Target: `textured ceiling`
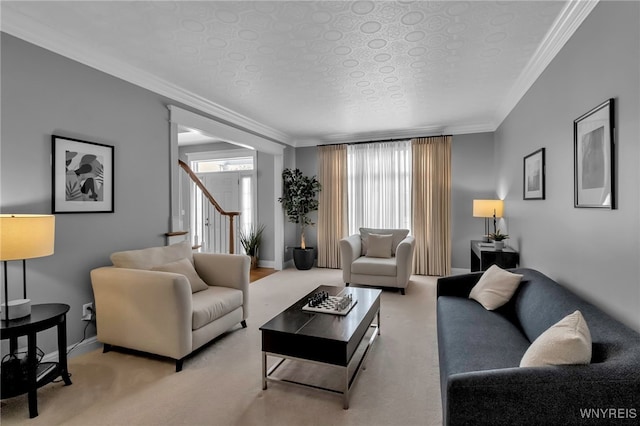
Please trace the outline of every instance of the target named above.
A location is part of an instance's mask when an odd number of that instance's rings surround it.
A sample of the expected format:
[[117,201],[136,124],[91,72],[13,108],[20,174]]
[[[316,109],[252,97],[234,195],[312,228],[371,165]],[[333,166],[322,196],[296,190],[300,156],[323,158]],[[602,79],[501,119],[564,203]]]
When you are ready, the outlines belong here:
[[499,111],[565,6],[565,2],[405,1],[390,2],[304,1],[282,2],[261,1],[209,2],[119,2],[76,1],[72,2],[4,2],[2,8],[29,19],[80,49],[93,52],[153,76],[225,110],[276,131],[293,144],[385,137],[493,130],[504,117]]

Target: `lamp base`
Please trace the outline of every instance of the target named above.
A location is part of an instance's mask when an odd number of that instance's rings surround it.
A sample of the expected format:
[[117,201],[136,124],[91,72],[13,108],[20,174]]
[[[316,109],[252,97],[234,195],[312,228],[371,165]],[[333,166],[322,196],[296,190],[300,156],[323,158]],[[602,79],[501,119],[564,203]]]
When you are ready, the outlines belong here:
[[[31,303],[30,299],[16,299],[8,302],[8,319],[11,320],[28,316],[31,314]],[[5,320],[5,309],[7,309],[5,303],[0,305],[1,319]]]

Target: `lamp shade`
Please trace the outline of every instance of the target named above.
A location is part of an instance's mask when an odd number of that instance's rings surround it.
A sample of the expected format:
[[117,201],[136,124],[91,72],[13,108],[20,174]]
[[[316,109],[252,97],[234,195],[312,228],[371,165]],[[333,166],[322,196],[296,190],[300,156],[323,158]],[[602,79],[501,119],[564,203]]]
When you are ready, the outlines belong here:
[[473,217],[493,217],[494,213],[496,217],[502,217],[503,215],[504,204],[503,200],[479,200],[473,200]]
[[4,261],[28,259],[48,256],[54,253],[55,229],[55,216],[51,215],[3,214],[0,217],[0,260]]

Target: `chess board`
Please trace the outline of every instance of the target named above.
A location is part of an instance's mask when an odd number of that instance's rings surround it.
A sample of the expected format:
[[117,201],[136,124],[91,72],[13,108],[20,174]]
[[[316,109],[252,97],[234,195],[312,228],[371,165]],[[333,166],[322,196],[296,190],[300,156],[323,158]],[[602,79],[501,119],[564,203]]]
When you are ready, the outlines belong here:
[[310,306],[310,303],[305,304],[302,308],[303,312],[304,311],[329,314],[338,315],[344,316],[348,314],[351,310],[357,303],[356,299],[351,300],[349,304],[342,310],[338,309],[338,306],[343,298],[342,296],[329,296],[321,302],[316,306]]

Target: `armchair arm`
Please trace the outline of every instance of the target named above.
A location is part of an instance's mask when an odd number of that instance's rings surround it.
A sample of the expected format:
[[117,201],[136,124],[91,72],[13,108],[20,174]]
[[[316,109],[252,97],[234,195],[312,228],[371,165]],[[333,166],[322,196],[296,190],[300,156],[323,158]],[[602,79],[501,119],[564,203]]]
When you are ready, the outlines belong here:
[[340,240],[339,245],[340,249],[341,265],[343,272],[343,281],[348,284],[351,280],[351,263],[361,256],[361,251],[362,249],[360,235],[355,234]]
[[179,359],[191,352],[192,344],[192,296],[190,284],[185,276],[173,273],[112,267],[103,267],[90,271],[96,306],[97,339],[101,342]]
[[411,236],[406,236],[398,245],[396,249],[397,280],[398,286],[405,289],[410,279],[412,273],[413,259],[413,254],[415,246],[415,237]]
[[221,286],[239,289],[243,292],[243,320],[248,318],[249,291],[250,273],[250,264],[251,260],[249,256],[237,254],[203,253],[194,253],[193,256],[195,268],[199,276],[210,286]]

